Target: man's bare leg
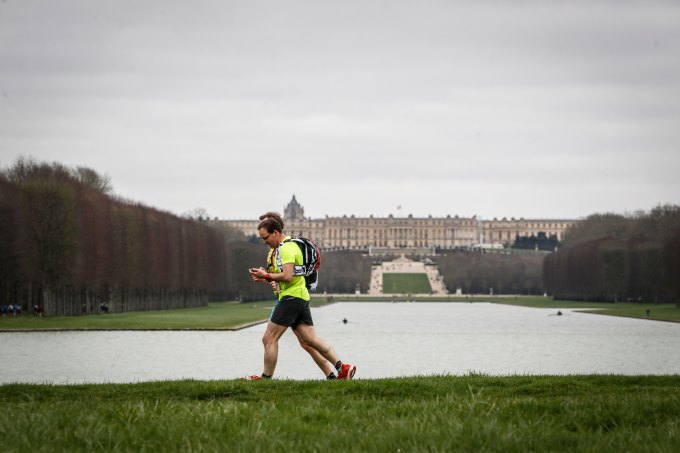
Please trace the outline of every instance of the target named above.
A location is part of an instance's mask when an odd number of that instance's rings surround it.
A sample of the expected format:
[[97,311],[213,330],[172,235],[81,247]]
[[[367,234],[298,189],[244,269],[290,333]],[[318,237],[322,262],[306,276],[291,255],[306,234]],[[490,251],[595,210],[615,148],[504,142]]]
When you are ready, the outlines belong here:
[[315,350],[329,362],[332,364],[336,364],[339,360],[335,351],[329,343],[317,336],[314,327],[306,324],[299,324],[296,329],[296,334],[299,333],[300,337],[310,346]]
[[303,339],[297,328],[293,331],[297,337],[301,347],[308,352],[314,361],[324,374],[325,377],[327,377],[332,373],[334,373],[335,369],[329,361],[324,358],[321,354],[308,343]]
[[279,325],[269,321],[265,332],[262,339],[264,347],[264,369],[263,374],[269,376],[273,376],[276,367],[278,355],[278,342],[281,337],[288,327]]

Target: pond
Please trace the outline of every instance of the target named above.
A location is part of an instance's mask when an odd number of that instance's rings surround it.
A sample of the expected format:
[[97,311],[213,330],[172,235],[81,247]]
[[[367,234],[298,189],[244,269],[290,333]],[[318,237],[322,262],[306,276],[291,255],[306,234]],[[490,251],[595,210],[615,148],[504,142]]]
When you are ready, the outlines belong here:
[[[342,359],[358,365],[357,378],[371,378],[442,374],[462,375],[472,372],[494,375],[533,374],[680,374],[680,324],[579,313],[572,310],[543,309],[484,303],[363,303],[338,303],[312,310],[317,332],[334,346]],[[237,378],[262,371],[262,334],[266,325],[262,324],[239,331],[96,331],[0,333],[0,383],[51,383],[60,384],[152,381],[188,378],[209,380]],[[322,379],[323,375],[297,343],[295,336],[289,330],[281,340],[276,378]]]

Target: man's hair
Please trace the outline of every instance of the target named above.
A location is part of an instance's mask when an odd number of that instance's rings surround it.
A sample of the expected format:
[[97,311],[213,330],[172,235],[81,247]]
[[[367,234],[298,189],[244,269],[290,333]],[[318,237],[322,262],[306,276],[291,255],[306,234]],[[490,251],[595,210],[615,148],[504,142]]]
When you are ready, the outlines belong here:
[[275,231],[283,232],[284,224],[280,214],[276,212],[268,212],[258,217],[261,221],[258,226],[258,230],[264,228],[265,228],[268,233],[272,233]]

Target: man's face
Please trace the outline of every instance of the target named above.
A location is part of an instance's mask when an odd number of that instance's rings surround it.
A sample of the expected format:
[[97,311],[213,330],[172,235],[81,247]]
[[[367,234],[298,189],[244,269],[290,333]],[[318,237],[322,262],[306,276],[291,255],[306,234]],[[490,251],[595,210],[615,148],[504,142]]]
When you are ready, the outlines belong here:
[[278,243],[278,232],[276,231],[270,233],[264,228],[260,228],[262,229],[259,229],[258,233],[260,237],[263,241],[266,244],[271,247],[275,247]]

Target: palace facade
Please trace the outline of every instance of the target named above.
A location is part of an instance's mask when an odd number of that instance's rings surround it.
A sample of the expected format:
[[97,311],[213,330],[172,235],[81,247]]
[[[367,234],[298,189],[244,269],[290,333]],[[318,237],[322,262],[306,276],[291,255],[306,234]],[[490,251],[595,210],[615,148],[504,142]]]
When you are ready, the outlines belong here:
[[[470,218],[452,217],[414,217],[410,215],[406,217],[363,217],[347,216],[312,219],[305,216],[304,209],[293,194],[292,199],[284,209],[283,215],[286,233],[293,235],[301,235],[311,238],[321,249],[363,249],[375,254],[405,251],[412,253],[433,253],[436,248],[448,249],[470,247],[480,247],[499,248],[514,242],[517,236],[535,236],[542,232],[548,236],[555,235],[561,242],[564,232],[577,220],[537,219],[522,219],[482,220],[475,217]],[[241,231],[248,236],[255,234],[259,220],[216,220],[212,222],[229,225]]]

